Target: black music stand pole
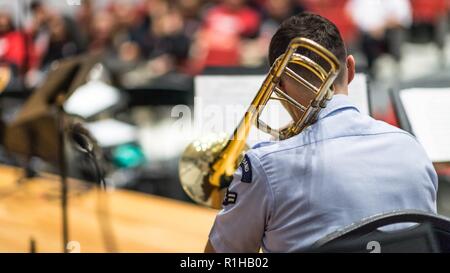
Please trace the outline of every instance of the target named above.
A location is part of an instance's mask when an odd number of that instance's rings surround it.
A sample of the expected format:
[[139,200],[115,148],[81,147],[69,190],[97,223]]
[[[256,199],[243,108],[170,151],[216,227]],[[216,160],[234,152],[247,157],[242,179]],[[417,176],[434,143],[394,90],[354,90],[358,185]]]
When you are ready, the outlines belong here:
[[64,110],[63,108],[64,98],[62,95],[57,98],[56,106],[57,104],[57,116],[59,147],[58,151],[59,155],[59,167],[61,182],[61,199],[62,221],[62,232],[63,252],[67,254],[67,247],[69,240],[69,233],[68,210],[68,191],[67,174],[67,170],[65,148],[65,136],[64,132],[65,128],[64,123]]
[[69,239],[68,206],[68,196],[67,165],[65,149],[65,124],[64,120],[65,114],[63,107],[65,101],[77,88],[85,83],[93,66],[100,61],[100,55],[82,55],[70,58],[53,63],[45,81],[30,97],[22,107],[21,111],[13,122],[7,128],[4,139],[4,145],[8,151],[27,156],[37,156],[58,166],[61,179],[62,238],[63,248],[64,253],[68,253],[67,246]]

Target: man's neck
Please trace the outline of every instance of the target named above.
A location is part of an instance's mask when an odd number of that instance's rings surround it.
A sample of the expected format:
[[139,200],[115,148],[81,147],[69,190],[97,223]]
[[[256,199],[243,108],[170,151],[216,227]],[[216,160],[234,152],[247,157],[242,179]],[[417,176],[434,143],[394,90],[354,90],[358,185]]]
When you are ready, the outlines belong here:
[[336,95],[341,94],[339,95],[344,95],[348,96],[348,86],[343,87],[341,86],[336,86],[335,84],[334,89],[334,94]]

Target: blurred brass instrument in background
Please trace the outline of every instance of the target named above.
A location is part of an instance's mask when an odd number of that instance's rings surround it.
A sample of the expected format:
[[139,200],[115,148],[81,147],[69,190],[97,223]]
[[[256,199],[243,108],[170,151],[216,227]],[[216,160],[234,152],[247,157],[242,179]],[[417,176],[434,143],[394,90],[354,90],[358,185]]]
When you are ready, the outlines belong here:
[[[302,130],[314,122],[321,108],[325,108],[327,101],[331,99],[333,95],[332,85],[340,70],[339,60],[329,51],[314,41],[299,37],[292,40],[284,54],[277,59],[272,66],[262,85],[242,119],[230,138],[225,135],[216,136],[212,135],[194,141],[184,150],[179,163],[179,173],[182,186],[186,193],[197,203],[214,208],[219,209],[223,200],[224,194],[231,181],[247,147],[246,142],[252,125],[276,138],[283,140],[299,134]],[[260,119],[260,114],[270,99],[278,100],[287,107],[294,107],[299,114],[296,120],[292,121],[289,126],[281,130],[277,130],[270,127]],[[294,99],[285,92],[279,84],[282,78],[301,85],[301,90],[307,90],[301,101]],[[305,55],[316,54],[321,61],[316,63]],[[301,55],[298,50],[309,53]]]

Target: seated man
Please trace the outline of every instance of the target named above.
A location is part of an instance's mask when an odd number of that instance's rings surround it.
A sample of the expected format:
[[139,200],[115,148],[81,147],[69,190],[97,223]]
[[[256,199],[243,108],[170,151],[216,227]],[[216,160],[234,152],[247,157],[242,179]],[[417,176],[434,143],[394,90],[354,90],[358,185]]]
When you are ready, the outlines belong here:
[[[320,238],[340,228],[372,215],[402,209],[414,209],[430,212],[436,212],[437,175],[424,150],[414,137],[399,129],[360,113],[358,109],[348,98],[348,86],[355,74],[355,61],[352,55],[348,55],[340,34],[335,25],[323,17],[309,13],[302,13],[285,20],[272,38],[269,51],[269,59],[272,64],[286,49],[290,41],[296,37],[306,37],[329,49],[341,63],[341,71],[334,83],[335,94],[325,109],[320,112],[316,122],[297,135],[285,140],[260,144],[248,151],[229,188],[234,198],[224,200],[223,209],[218,213],[205,250],[209,252],[257,252],[261,247],[264,252],[296,252],[309,247]],[[295,98],[302,92],[301,88],[283,79],[280,84],[287,94]]]

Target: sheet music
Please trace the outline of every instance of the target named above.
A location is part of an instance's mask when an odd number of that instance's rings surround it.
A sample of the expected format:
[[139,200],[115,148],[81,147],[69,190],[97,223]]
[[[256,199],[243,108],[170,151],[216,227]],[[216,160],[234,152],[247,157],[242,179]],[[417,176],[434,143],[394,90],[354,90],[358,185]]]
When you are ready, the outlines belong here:
[[[200,135],[211,133],[220,133],[224,132],[231,135],[233,131],[239,123],[252,100],[258,91],[265,77],[264,75],[246,75],[240,76],[218,75],[211,76],[197,76],[195,79],[195,94],[194,115],[196,127]],[[269,140],[270,136],[252,128],[248,140],[249,146],[261,141]]]
[[428,155],[433,162],[450,162],[450,88],[414,88],[400,91],[400,98],[404,108],[413,132],[419,141],[424,147]]
[[[236,76],[222,75],[202,75],[195,78],[194,122],[198,135],[202,135],[210,133],[220,133],[225,132],[231,134],[240,121],[255,95],[258,91],[266,75],[240,75]],[[350,87],[349,97],[356,103],[362,113],[369,114],[369,107],[366,76],[362,74],[357,74]],[[251,146],[259,142],[270,140],[271,136],[256,129],[253,125],[247,142]],[[279,121],[280,124],[285,124],[290,118],[286,112],[275,107],[264,111],[263,116],[272,116]]]
[[90,81],[84,85],[80,86],[68,99],[64,104],[64,108],[67,113],[74,114],[78,115],[84,118],[88,118],[103,111],[116,104],[120,101],[120,91],[117,89],[100,81]]
[[135,126],[113,119],[106,119],[93,122],[87,123],[86,128],[93,136],[101,147],[109,147],[127,143],[133,142],[137,140],[137,130]]

